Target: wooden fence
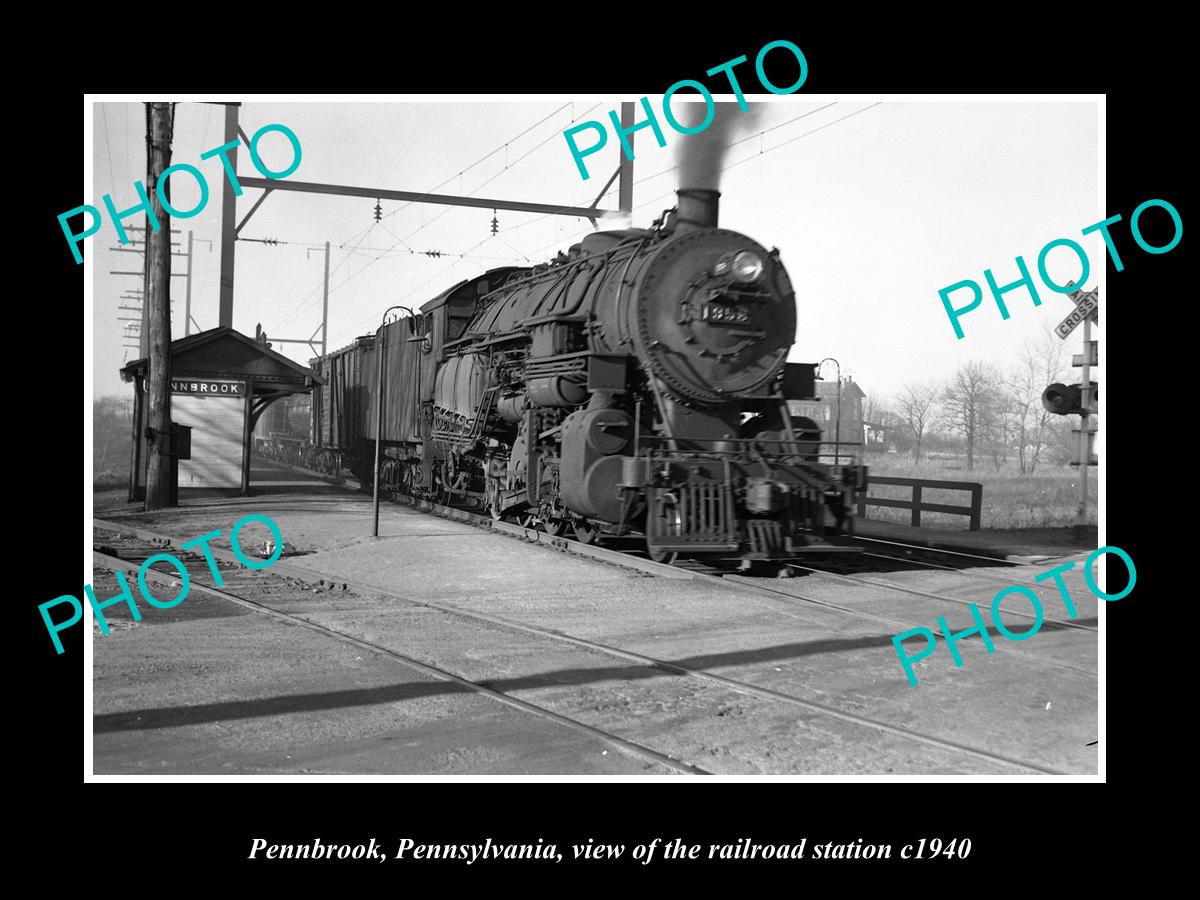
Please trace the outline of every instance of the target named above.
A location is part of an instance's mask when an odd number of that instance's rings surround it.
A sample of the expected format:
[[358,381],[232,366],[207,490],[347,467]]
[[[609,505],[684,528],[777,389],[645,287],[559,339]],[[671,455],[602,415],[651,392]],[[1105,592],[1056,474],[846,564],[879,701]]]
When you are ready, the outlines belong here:
[[[895,485],[912,487],[911,499],[906,500],[861,496],[858,502],[858,516],[866,519],[866,506],[874,506],[907,509],[911,510],[911,526],[920,527],[922,511],[970,516],[969,530],[979,530],[981,526],[982,484],[978,483],[878,476],[870,475],[868,491],[871,485]],[[923,488],[946,490],[959,490],[971,493],[970,506],[956,506],[924,502],[922,496]]]

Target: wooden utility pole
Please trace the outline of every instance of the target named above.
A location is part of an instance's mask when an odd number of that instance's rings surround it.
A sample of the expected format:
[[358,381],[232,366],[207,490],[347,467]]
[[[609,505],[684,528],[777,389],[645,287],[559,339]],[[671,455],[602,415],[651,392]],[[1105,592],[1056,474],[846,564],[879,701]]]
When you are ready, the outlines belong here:
[[170,222],[159,193],[159,178],[170,164],[173,121],[173,111],[171,103],[147,103],[147,186],[153,214],[160,228],[146,231],[147,280],[145,293],[149,336],[148,341],[149,363],[147,433],[148,445],[145,508],[150,511],[172,505],[170,370],[171,321],[170,316],[171,242]]

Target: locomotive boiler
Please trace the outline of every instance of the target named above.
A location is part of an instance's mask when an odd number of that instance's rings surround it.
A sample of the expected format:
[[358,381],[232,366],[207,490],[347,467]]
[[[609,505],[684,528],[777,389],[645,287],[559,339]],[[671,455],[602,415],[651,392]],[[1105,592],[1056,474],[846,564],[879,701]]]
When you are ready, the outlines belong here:
[[[360,338],[361,360],[317,360],[327,384],[313,406],[313,433],[337,440],[338,422],[373,422],[383,403],[385,460],[383,485],[405,493],[477,505],[493,514],[590,541],[602,534],[643,533],[649,555],[662,561],[682,552],[742,559],[779,559],[823,545],[827,529],[851,530],[855,493],[866,487],[866,470],[845,453],[824,451],[814,422],[789,416],[787,400],[813,398],[814,365],[785,362],[797,330],[794,288],[776,250],[768,250],[747,236],[718,226],[718,191],[679,190],[677,206],[647,228],[596,232],[545,266],[497,269],[458,285],[421,307],[420,314],[382,330],[382,346]],[[344,449],[361,467],[374,442],[359,426],[357,434],[342,434]],[[361,382],[358,415],[344,383],[349,371]],[[378,365],[384,365],[384,397],[373,387]]]

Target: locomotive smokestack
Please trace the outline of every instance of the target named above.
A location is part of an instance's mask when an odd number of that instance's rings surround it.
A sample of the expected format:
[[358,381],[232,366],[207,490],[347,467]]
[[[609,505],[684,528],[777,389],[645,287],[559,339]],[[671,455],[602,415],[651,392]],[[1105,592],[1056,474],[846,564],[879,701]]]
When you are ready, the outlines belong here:
[[[676,227],[684,229],[717,227],[720,175],[729,149],[735,141],[736,135],[755,126],[759,118],[760,104],[751,104],[745,112],[735,103],[717,103],[711,111],[702,103],[681,104],[676,107],[676,112],[690,129],[700,127],[708,120],[708,126],[698,133],[691,134],[677,143],[676,156],[678,170]],[[712,113],[711,121],[705,117],[708,112]]]
[[676,229],[680,231],[703,228],[717,228],[720,191],[711,189],[691,188],[678,188],[677,221]]

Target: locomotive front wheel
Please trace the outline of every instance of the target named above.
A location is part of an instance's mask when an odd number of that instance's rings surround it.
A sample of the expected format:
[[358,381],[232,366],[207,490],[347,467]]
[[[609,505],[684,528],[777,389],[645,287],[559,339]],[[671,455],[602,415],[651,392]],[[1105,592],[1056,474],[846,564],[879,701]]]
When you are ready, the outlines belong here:
[[559,519],[541,519],[539,522],[539,529],[546,533],[556,537],[561,536],[565,533],[567,524],[565,520]]
[[576,539],[583,544],[592,544],[595,540],[598,534],[598,529],[591,526],[585,521],[579,521],[574,523],[573,528]]
[[500,521],[503,517],[503,512],[501,508],[501,491],[498,483],[489,478],[485,487],[486,504],[493,520]]
[[651,546],[648,543],[647,548],[648,555],[652,560],[659,563],[672,564],[678,559],[678,551],[667,551],[657,547]]

